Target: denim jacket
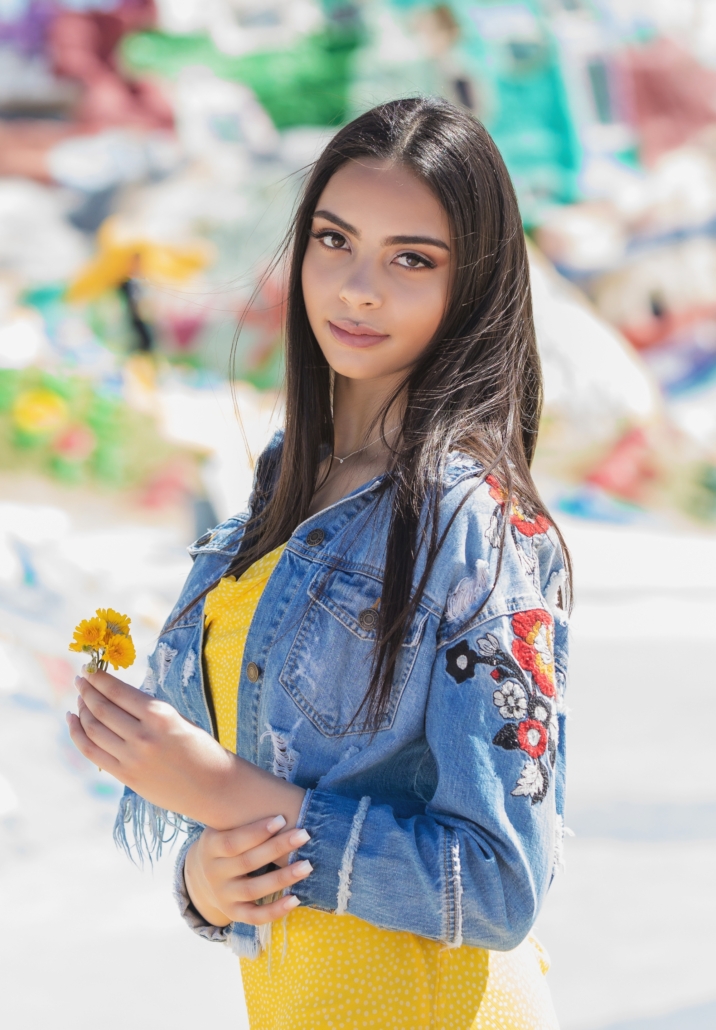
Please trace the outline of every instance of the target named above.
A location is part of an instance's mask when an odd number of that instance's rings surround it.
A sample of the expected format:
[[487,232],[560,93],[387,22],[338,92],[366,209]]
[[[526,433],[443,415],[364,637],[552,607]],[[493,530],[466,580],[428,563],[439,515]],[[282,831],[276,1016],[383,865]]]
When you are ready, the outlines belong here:
[[[349,912],[380,927],[411,932],[453,946],[465,944],[500,950],[514,949],[532,927],[559,860],[564,796],[564,693],[568,643],[564,561],[555,532],[546,518],[506,508],[500,484],[467,455],[455,452],[446,469],[440,505],[441,528],[454,516],[404,641],[385,718],[375,734],[351,722],[368,686],[392,495],[384,477],[378,477],[296,527],[262,595],[250,627],[238,685],[237,751],[243,758],[307,789],[299,821],[311,837],[291,858],[309,859],[315,871],[292,889],[304,905],[339,914]],[[203,601],[162,632],[150,661],[146,688],[208,733],[216,733],[202,665]],[[227,942],[239,955],[256,956],[262,944],[258,928],[237,922],[224,929],[205,927],[183,892],[182,857],[202,827],[155,808],[126,789],[115,830],[118,841],[129,849],[127,830],[132,828],[136,847],[159,853],[169,827],[189,829],[179,860],[178,893],[184,916],[202,936]],[[170,619],[206,586],[221,576],[239,548],[248,513],[230,518],[189,547],[195,563]],[[250,508],[270,490],[280,456],[281,437],[278,433],[259,461]],[[504,554],[498,574],[499,544],[506,518]]]

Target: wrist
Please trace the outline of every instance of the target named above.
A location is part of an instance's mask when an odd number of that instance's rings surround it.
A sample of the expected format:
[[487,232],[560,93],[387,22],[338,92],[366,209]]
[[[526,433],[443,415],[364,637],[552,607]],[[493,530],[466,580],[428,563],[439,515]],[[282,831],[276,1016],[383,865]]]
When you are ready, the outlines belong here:
[[231,754],[231,762],[222,775],[221,782],[212,793],[211,811],[201,821],[217,830],[227,830],[263,818],[269,818],[281,813],[286,820],[286,828],[290,829],[296,826],[306,790],[284,780],[244,759]]
[[198,854],[199,839],[188,849],[185,857],[183,873],[184,883],[189,900],[200,917],[206,920],[207,924],[219,927],[228,926],[233,921],[215,905],[212,894],[204,878]]

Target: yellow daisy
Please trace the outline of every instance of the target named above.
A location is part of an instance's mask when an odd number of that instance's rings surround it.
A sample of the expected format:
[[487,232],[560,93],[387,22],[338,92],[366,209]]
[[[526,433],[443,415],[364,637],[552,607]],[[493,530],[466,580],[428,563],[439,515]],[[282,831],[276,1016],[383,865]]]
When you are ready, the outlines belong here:
[[106,643],[106,649],[103,657],[105,661],[111,664],[116,671],[119,668],[126,668],[133,664],[136,657],[136,652],[131,637],[120,634],[116,634],[109,637]]
[[118,612],[113,609],[109,608],[107,609],[98,609],[96,612],[97,617],[104,620],[107,625],[108,635],[117,634],[129,635],[129,627],[131,622],[131,618]]
[[102,617],[94,617],[87,620],[82,620],[75,629],[73,633],[74,641],[68,646],[71,651],[84,652],[101,647],[104,643],[107,624]]

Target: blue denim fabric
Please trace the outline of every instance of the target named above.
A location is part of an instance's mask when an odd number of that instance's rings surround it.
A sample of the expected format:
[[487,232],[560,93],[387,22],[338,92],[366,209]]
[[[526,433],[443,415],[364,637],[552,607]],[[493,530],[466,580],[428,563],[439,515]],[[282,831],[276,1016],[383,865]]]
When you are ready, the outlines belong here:
[[[550,884],[561,845],[564,792],[564,694],[568,640],[563,559],[554,529],[517,511],[506,516],[496,481],[485,481],[479,464],[456,452],[446,471],[440,509],[442,527],[455,515],[402,647],[387,714],[375,735],[350,724],[368,685],[392,494],[381,476],[304,522],[295,530],[259,602],[246,643],[238,690],[237,745],[240,756],[308,789],[300,820],[312,837],[294,856],[311,862],[315,871],[293,889],[303,904],[331,912],[349,912],[380,927],[407,931],[454,946],[465,944],[500,950],[514,949],[530,930]],[[214,732],[202,667],[203,601],[162,633],[151,661],[146,688],[209,733]],[[224,572],[240,546],[247,513],[228,520],[190,547],[195,563],[171,617]],[[132,824],[135,847],[155,852],[182,824],[181,817],[156,810],[127,789],[118,818],[116,838],[128,847],[127,830]],[[196,914],[188,920],[208,938],[226,940],[239,954],[256,955],[260,947],[257,928],[239,923],[219,932],[198,926]],[[260,504],[270,490],[282,441],[279,433],[260,460],[251,504]],[[498,577],[498,541],[504,529],[505,547]],[[255,682],[246,674],[250,662],[259,669]]]

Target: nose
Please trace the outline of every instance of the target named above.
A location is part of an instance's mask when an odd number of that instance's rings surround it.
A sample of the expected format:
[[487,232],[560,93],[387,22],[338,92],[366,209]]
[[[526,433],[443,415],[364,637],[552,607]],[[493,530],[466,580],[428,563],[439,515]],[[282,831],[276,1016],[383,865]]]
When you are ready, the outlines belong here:
[[382,299],[373,269],[368,261],[364,261],[349,270],[339,290],[339,298],[349,307],[355,309],[375,309],[381,305]]

